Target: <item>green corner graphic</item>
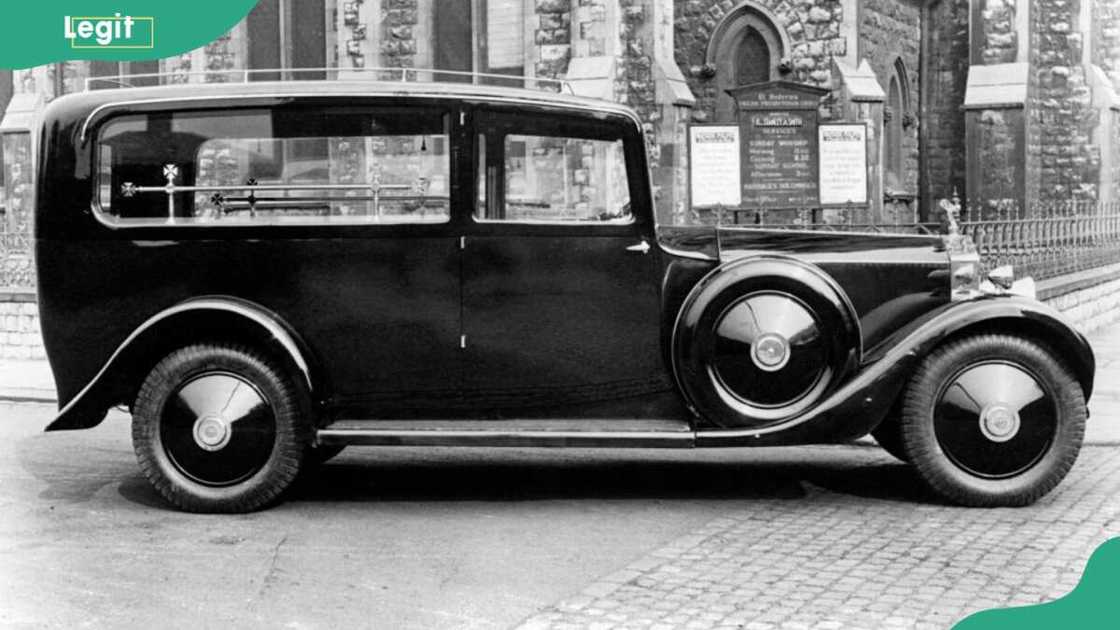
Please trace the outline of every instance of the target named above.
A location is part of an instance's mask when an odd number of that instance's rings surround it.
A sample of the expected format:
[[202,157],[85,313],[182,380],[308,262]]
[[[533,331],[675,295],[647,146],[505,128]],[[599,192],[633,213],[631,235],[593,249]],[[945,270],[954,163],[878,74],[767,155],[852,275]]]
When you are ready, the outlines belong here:
[[1113,538],[1101,545],[1091,556],[1079,584],[1067,595],[1057,600],[1039,605],[983,611],[970,616],[954,626],[954,630],[1035,630],[1065,628],[1081,630],[1113,630],[1120,627],[1120,600],[1118,588],[1120,584],[1120,538]]
[[[191,2],[153,2],[149,0],[53,0],[49,2],[13,3],[4,10],[4,21],[9,27],[4,44],[0,49],[0,68],[18,69],[69,60],[134,61],[173,57],[212,43],[234,28],[256,4],[256,0],[195,0]],[[125,25],[127,34],[118,29]]]

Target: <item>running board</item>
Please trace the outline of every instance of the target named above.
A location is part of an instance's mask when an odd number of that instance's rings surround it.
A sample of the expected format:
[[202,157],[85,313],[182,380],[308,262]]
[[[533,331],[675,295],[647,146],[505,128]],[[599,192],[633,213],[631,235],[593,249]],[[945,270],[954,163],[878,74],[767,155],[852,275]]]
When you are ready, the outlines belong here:
[[418,420],[339,420],[317,431],[317,442],[326,445],[415,446],[536,447],[619,447],[642,448],[688,448],[695,445],[695,435],[687,422],[668,420],[461,420],[444,421]]

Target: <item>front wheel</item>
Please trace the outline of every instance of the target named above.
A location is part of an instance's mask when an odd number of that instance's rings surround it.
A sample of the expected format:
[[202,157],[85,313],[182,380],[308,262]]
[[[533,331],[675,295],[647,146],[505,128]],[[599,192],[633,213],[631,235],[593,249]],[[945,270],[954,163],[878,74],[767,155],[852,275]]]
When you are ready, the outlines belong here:
[[1021,506],[1031,504],[1052,490],[1066,475],[1076,459],[1083,440],[1087,411],[1082,388],[1068,368],[1044,347],[1031,340],[1004,334],[981,334],[952,341],[929,354],[905,390],[899,427],[904,451],[927,486],[944,500],[967,506]]
[[202,344],[181,348],[164,357],[149,374],[140,389],[133,410],[133,443],[141,469],[157,491],[177,508],[195,512],[247,512],[272,504],[298,475],[309,442],[302,392],[275,362],[253,350],[236,345]]

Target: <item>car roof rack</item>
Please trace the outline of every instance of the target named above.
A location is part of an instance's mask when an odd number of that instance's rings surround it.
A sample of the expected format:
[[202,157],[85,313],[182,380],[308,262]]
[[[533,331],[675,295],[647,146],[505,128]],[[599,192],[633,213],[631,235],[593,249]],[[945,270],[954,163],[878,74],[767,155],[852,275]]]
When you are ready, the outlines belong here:
[[[123,74],[89,77],[85,78],[85,90],[92,90],[192,83],[191,78],[202,77],[204,82],[225,83],[248,82],[258,76],[262,80],[296,81],[303,80],[376,81],[465,83],[529,89],[557,93],[566,92],[574,96],[575,92],[568,81],[561,79],[504,74],[425,68],[382,67],[356,68],[281,68],[216,70]],[[299,75],[314,75],[302,79]]]

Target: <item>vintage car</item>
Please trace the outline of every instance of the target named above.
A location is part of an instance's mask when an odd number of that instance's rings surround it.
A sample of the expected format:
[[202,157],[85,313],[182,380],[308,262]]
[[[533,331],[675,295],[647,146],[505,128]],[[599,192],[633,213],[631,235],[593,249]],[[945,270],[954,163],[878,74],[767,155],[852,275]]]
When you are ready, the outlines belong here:
[[911,464],[934,498],[970,506],[1028,505],[1057,486],[1080,452],[1095,364],[1087,340],[1052,309],[1016,291],[1008,269],[985,270],[963,237],[718,225],[658,226],[641,120],[623,106],[537,90],[410,82],[302,81],[93,91],[59,98],[46,109],[38,143],[36,253],[42,330],[62,409],[48,431],[94,427],[114,405],[128,406],[139,467],[166,501],[187,511],[241,512],[275,503],[298,476],[349,445],[647,447],[735,447],[847,442],[872,433],[887,450]]

